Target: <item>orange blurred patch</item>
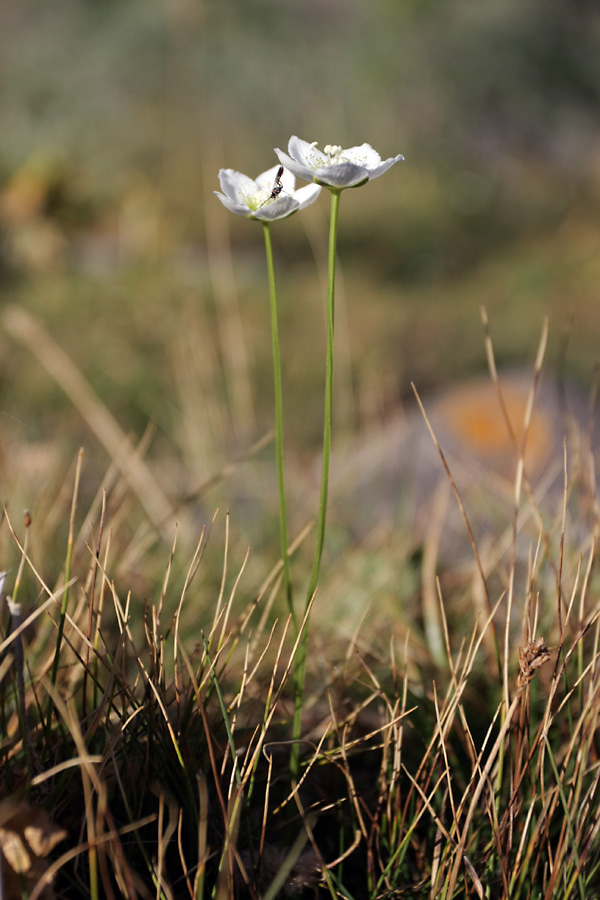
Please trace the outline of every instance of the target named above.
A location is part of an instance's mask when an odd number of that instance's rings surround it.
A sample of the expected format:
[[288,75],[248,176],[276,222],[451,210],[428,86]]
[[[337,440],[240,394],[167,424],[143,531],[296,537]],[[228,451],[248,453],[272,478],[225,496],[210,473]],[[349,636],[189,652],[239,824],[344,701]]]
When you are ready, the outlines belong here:
[[[520,449],[523,438],[526,410],[530,386],[515,384],[503,384],[502,391],[514,438],[511,435],[494,385],[489,381],[468,384],[454,389],[441,400],[438,413],[448,434],[458,450],[462,449],[484,461],[495,461],[500,458],[515,459],[517,455],[514,440]],[[546,410],[536,403],[527,433],[525,463],[536,471],[547,463],[555,438],[555,423]]]

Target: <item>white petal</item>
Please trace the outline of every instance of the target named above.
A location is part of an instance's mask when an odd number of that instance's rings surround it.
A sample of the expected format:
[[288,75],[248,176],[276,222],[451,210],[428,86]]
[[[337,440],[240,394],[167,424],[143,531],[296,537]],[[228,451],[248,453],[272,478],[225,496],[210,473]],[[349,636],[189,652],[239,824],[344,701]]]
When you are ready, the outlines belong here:
[[327,156],[312,143],[307,142],[293,135],[289,140],[288,147],[289,155],[295,160],[305,165],[312,170],[318,165],[324,165],[327,161]]
[[369,172],[366,168],[348,163],[342,163],[333,165],[318,167],[314,174],[315,179],[318,183],[338,188],[345,188],[358,186],[369,179]]
[[222,204],[228,208],[231,211],[235,213],[246,217],[250,216],[252,212],[247,205],[239,202],[226,196],[218,191],[212,192],[218,197]]
[[234,201],[242,201],[245,196],[250,196],[257,192],[256,183],[247,176],[232,169],[221,169],[219,172],[219,180],[224,194]]
[[312,203],[316,200],[321,191],[321,187],[316,184],[309,184],[299,189],[295,193],[295,198],[299,203],[299,208],[303,209]]
[[400,161],[404,161],[404,157],[400,154],[394,158],[390,158],[384,161],[370,172],[370,178],[371,180],[380,176],[395,164]]
[[303,162],[300,162],[294,159],[286,153],[278,148],[275,148],[275,152],[282,165],[296,176],[304,180],[313,181],[313,170]]
[[287,217],[298,210],[300,208],[297,200],[293,197],[280,195],[275,201],[257,210],[252,213],[253,217],[260,220],[271,221]]
[[342,150],[341,156],[350,162],[361,166],[370,170],[378,166],[381,162],[380,154],[376,151],[367,142],[361,145]]
[[294,195],[295,191],[295,187],[296,179],[294,174],[290,171],[284,167],[284,171],[281,177],[281,181],[283,185],[284,191],[290,194]]

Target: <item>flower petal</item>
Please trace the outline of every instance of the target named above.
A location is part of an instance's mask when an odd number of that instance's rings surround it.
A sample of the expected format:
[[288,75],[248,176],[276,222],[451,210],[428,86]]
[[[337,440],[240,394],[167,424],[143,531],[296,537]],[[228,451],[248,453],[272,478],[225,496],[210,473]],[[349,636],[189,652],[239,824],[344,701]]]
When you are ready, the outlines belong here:
[[314,173],[312,169],[305,163],[294,159],[286,153],[278,148],[275,148],[275,152],[282,165],[296,176],[305,180],[312,181]]
[[252,212],[248,206],[217,191],[212,192],[218,197],[222,204],[232,212],[246,217],[252,216]]
[[284,167],[284,171],[281,177],[281,181],[283,185],[283,188],[287,193],[294,194],[295,190],[296,177],[293,173]]
[[345,160],[354,164],[366,168],[370,171],[376,167],[381,163],[381,158],[379,153],[373,149],[371,145],[366,142],[361,145],[342,150],[342,155]]
[[271,221],[287,217],[298,210],[300,206],[297,200],[293,197],[280,195],[276,200],[250,213],[252,217],[260,220]]
[[328,156],[316,147],[316,144],[307,142],[301,139],[296,136],[292,136],[288,143],[288,152],[291,157],[301,163],[307,165],[310,169],[314,169],[319,165],[323,165],[327,163]]
[[308,184],[296,191],[294,195],[299,204],[299,209],[303,209],[312,203],[316,200],[321,191],[321,186],[316,184]]
[[223,193],[232,200],[237,201],[242,201],[244,197],[256,193],[257,187],[255,182],[247,176],[233,169],[221,169],[219,172],[219,179]]
[[366,168],[348,163],[340,163],[317,168],[314,174],[315,181],[320,184],[342,189],[342,188],[355,187],[369,180],[369,172]]
[[390,158],[380,163],[380,165],[373,169],[370,173],[370,180],[377,178],[398,162],[404,161],[404,156],[400,154],[393,158]]

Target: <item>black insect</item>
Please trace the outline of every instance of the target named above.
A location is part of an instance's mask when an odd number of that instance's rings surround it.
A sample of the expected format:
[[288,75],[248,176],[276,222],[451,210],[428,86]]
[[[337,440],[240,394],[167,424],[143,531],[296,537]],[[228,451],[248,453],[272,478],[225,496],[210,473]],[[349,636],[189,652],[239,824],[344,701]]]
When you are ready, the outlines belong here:
[[256,209],[262,208],[266,203],[277,198],[283,189],[283,184],[281,180],[284,171],[284,167],[280,166],[275,176],[274,184],[271,193],[267,199]]

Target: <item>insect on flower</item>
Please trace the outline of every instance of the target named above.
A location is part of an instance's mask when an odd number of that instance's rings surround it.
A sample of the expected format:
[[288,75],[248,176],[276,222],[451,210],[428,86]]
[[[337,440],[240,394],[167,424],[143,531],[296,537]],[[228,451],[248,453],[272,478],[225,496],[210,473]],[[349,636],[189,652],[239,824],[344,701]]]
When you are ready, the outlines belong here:
[[320,185],[307,185],[295,191],[295,176],[281,164],[276,164],[253,179],[233,169],[219,169],[220,191],[214,191],[221,203],[237,215],[261,220],[265,223],[285,218],[313,203],[320,191]]
[[283,184],[281,180],[284,171],[284,167],[280,166],[275,176],[273,187],[269,196],[256,209],[260,209],[268,202],[275,199],[279,196],[283,189]]

